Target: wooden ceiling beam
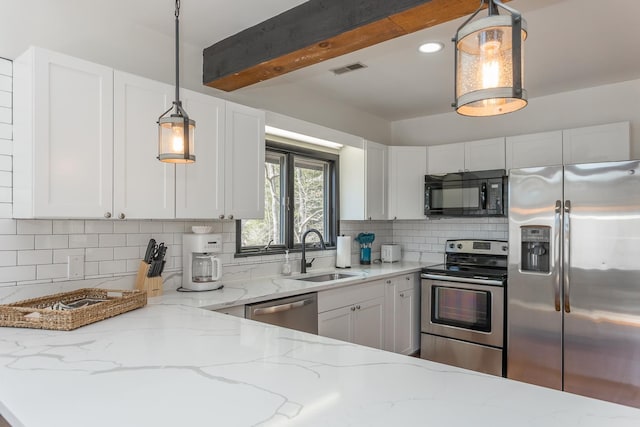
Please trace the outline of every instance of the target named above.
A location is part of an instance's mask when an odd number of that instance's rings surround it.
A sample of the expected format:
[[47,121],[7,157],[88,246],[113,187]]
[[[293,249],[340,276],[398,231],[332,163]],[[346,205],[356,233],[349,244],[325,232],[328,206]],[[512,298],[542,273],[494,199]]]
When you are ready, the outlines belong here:
[[231,91],[269,79],[397,37],[437,25],[472,13],[479,7],[479,0],[311,0],[206,48],[203,52],[203,84],[226,91]]

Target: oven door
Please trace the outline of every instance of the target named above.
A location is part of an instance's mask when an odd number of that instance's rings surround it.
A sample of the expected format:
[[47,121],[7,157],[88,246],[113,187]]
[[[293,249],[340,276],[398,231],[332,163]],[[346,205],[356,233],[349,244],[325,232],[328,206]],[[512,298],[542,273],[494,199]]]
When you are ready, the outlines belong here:
[[422,313],[421,328],[422,332],[460,340],[502,348],[504,343],[504,288],[500,286],[441,280],[422,279]]

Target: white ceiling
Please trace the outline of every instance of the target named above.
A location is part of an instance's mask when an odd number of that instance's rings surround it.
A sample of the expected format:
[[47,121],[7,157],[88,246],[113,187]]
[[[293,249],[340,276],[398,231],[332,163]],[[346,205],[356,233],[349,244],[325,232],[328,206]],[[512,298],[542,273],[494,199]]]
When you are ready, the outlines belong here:
[[[393,40],[236,91],[229,96],[260,107],[268,98],[270,107],[283,112],[295,110],[302,101],[311,102],[314,97],[331,100],[347,108],[390,121],[452,111],[450,105],[453,98],[453,48],[450,40],[462,19]],[[116,0],[104,1],[72,0],[0,0],[0,8],[6,21],[0,27],[0,55],[12,59],[30,44],[56,49],[129,71],[168,81],[172,78],[171,40],[173,36],[173,0]],[[521,11],[528,23],[529,36],[525,46],[526,64],[525,85],[531,98],[569,90],[640,78],[640,40],[636,28],[640,10],[640,0],[513,0],[510,5]],[[198,85],[201,80],[201,54],[203,48],[303,2],[298,0],[182,0],[181,21],[181,40],[185,45],[187,87]],[[418,44],[429,39],[445,43],[443,52],[428,56],[417,52]],[[368,68],[338,76],[328,70],[357,61],[367,64]]]

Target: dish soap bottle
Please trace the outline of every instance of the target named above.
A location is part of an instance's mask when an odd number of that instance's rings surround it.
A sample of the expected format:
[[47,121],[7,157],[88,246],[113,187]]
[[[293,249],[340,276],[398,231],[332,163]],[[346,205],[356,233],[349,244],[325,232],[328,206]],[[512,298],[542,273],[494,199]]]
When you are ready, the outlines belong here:
[[285,261],[283,265],[282,266],[282,275],[286,276],[290,276],[292,272],[292,270],[289,257],[289,252],[287,249],[285,252]]

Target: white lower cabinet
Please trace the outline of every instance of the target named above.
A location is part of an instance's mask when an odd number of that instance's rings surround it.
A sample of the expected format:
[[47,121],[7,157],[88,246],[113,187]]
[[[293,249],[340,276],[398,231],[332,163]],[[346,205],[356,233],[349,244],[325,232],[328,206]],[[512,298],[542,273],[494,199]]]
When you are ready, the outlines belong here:
[[420,294],[419,277],[417,272],[391,278],[385,281],[386,287],[385,346],[386,350],[407,355],[414,353],[419,350],[420,342]]
[[384,281],[375,281],[364,284],[350,286],[343,288],[325,291],[318,293],[318,335],[324,336],[371,347],[380,349],[384,348],[385,312]]

